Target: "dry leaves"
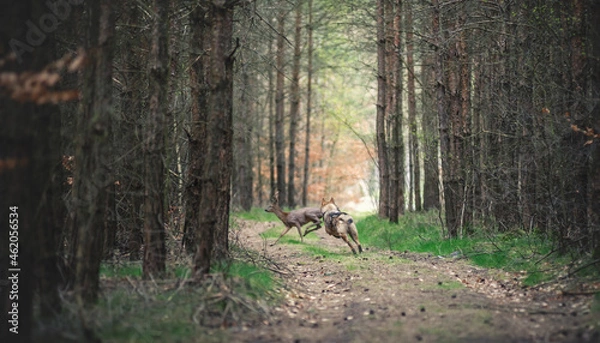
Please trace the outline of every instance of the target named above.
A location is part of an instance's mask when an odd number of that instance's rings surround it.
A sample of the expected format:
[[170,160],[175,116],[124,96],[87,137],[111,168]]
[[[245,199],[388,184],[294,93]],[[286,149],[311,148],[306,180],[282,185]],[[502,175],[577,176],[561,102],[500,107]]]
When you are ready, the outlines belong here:
[[79,91],[75,89],[56,89],[60,82],[64,73],[73,73],[82,69],[86,60],[85,51],[81,50],[76,54],[70,53],[51,63],[39,72],[27,71],[18,73],[10,71],[0,72],[0,91],[7,93],[11,99],[22,103],[31,102],[38,105],[49,104],[55,104],[79,99]]

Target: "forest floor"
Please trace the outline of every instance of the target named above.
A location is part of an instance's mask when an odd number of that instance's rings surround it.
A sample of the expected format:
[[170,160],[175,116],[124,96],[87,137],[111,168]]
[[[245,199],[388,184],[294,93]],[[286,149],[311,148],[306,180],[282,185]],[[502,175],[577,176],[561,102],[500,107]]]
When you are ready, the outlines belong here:
[[[238,220],[238,240],[246,247],[256,251],[273,261],[283,279],[282,294],[285,300],[282,304],[271,309],[268,318],[228,330],[232,342],[568,342],[600,342],[600,313],[591,309],[593,297],[585,292],[567,291],[556,283],[535,288],[521,287],[516,274],[470,266],[466,260],[422,254],[391,252],[364,246],[364,253],[354,257],[344,242],[327,235],[323,229],[314,232],[318,238],[305,239],[303,244],[279,243],[272,247],[259,234],[274,227],[273,223]],[[287,235],[298,240],[296,231],[292,229]],[[317,251],[329,252],[321,255]]]

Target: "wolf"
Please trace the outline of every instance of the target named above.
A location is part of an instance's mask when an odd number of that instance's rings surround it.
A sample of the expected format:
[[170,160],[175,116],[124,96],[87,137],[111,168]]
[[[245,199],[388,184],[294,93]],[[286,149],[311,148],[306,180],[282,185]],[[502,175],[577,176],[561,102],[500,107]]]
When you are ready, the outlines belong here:
[[[323,214],[323,220],[326,232],[334,237],[343,239],[349,246],[354,254],[357,254],[355,249],[348,239],[348,234],[353,241],[354,241],[358,248],[359,253],[362,253],[362,247],[359,240],[357,228],[356,228],[354,219],[349,214],[340,211],[338,207],[335,203],[333,196],[328,202],[323,197],[320,210]],[[304,235],[317,229],[308,230],[307,229]]]

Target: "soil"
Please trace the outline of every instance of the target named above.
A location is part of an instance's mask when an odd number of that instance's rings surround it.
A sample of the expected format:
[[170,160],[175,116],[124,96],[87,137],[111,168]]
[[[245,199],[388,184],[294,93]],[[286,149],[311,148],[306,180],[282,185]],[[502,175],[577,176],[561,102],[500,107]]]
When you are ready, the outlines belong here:
[[[233,341],[240,342],[600,342],[600,314],[590,309],[593,299],[592,292],[565,291],[565,287],[556,284],[535,288],[521,286],[518,274],[484,269],[470,265],[465,259],[379,250],[363,245],[365,252],[354,257],[345,243],[326,234],[323,229],[314,232],[320,239],[306,240],[301,244],[281,244],[271,247],[258,235],[276,224],[240,220],[238,234],[243,244],[277,262],[285,285],[281,290],[285,299],[283,304],[272,309],[270,317],[254,324],[229,329]],[[302,249],[307,245],[313,245],[340,255],[317,256]],[[289,235],[298,236],[295,231],[290,230]]]

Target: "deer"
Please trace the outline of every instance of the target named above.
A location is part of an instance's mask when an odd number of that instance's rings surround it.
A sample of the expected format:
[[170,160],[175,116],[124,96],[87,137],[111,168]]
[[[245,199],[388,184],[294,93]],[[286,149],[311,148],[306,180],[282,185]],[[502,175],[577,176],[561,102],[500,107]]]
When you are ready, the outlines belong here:
[[[266,212],[270,212],[275,214],[285,226],[284,230],[274,243],[269,246],[274,246],[292,227],[296,227],[300,236],[301,242],[303,242],[303,235],[301,229],[306,223],[312,222],[314,225],[306,229],[306,231],[310,232],[319,229],[321,226],[321,219],[323,215],[320,208],[314,208],[310,207],[293,210],[289,212],[286,212],[281,209],[279,205],[279,194],[277,191],[272,199],[272,203],[265,209]],[[313,228],[313,229],[309,231],[309,228]]]

